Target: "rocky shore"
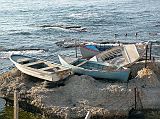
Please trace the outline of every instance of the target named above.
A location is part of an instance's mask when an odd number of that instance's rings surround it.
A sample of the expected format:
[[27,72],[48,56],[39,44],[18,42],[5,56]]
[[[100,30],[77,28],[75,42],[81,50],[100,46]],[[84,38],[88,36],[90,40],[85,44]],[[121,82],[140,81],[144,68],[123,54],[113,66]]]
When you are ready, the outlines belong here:
[[136,77],[127,83],[117,82],[112,82],[101,80],[96,80],[91,77],[84,75],[79,76],[77,75],[70,76],[69,78],[62,82],[53,83],[31,77],[23,74],[15,68],[9,72],[3,73],[0,77],[0,93],[1,97],[10,98],[12,99],[13,95],[13,92],[16,88],[19,92],[20,97],[19,101],[25,100],[29,104],[40,109],[40,113],[47,117],[52,118],[61,118],[70,119],[74,118],[77,119],[84,118],[88,111],[90,111],[92,115],[92,118],[97,117],[106,118],[123,118],[127,117],[129,110],[134,107],[134,91],[135,87],[139,93],[139,99],[137,102],[137,108],[142,109],[160,109],[160,81],[159,83],[160,77],[160,62],[148,62],[147,67],[148,68],[144,68],[144,62],[138,62],[131,67],[132,77]]

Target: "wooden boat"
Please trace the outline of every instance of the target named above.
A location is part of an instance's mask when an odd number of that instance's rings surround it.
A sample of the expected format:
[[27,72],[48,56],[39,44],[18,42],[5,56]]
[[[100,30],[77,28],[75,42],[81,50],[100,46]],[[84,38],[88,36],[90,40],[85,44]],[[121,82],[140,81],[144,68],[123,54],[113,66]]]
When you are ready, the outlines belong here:
[[60,61],[62,65],[66,66],[73,69],[71,70],[75,73],[79,74],[88,75],[96,78],[100,78],[104,79],[121,81],[127,81],[130,73],[130,69],[122,67],[121,68],[113,67],[108,66],[104,64],[92,61],[84,60],[86,59],[73,58],[67,57],[63,57],[59,55],[58,56]]
[[108,65],[114,65],[118,67],[125,67],[123,66],[127,67],[131,66],[133,64],[144,56],[146,49],[146,44],[141,44],[137,45],[133,44],[125,44],[127,45],[123,45],[115,47],[109,50],[107,50],[91,58],[90,61],[102,62]]
[[11,54],[10,59],[20,71],[28,75],[42,79],[50,81],[58,81],[63,79],[67,77],[71,74],[71,69],[69,68],[63,67],[62,65],[48,62],[48,61],[39,60],[35,58],[27,57],[29,56],[19,55],[12,55]]
[[90,58],[106,50],[108,50],[116,46],[118,46],[118,44],[99,44],[96,43],[92,44],[85,44],[80,46],[80,50],[83,58]]

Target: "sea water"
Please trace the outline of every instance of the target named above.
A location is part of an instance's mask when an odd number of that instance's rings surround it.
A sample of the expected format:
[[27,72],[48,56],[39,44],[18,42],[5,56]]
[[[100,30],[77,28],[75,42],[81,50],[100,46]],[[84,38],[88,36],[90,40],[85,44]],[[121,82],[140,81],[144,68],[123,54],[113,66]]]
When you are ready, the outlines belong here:
[[[0,68],[1,72],[8,70],[11,65],[11,62],[7,61],[10,54],[14,53],[19,54],[25,54],[30,55],[52,61],[57,61],[57,54],[61,54],[68,53],[72,55],[74,54],[73,49],[67,49],[65,50],[57,46],[56,46],[55,42],[66,39],[74,39],[94,41],[99,40],[108,40],[114,39],[114,34],[118,34],[116,40],[135,41],[160,41],[160,30],[159,32],[160,24],[160,6],[159,8],[160,2],[159,0],[26,0],[0,0]],[[47,24],[48,25],[58,24],[62,25],[79,25],[87,28],[87,32],[79,32],[72,30],[67,30],[56,28],[43,28],[38,26]],[[29,49],[36,48],[40,50],[30,50]],[[137,37],[135,37],[135,33],[139,33]],[[127,32],[127,38],[125,35]],[[27,48],[28,50],[22,50]]]
[[[65,39],[69,39],[90,40],[90,41],[114,39],[114,34],[118,34],[116,40],[135,41],[160,41],[160,6],[160,0],[0,0],[0,69],[2,73],[11,69],[13,65],[8,58],[12,53],[18,54],[22,54],[29,55],[51,61],[58,62],[57,54],[67,54],[74,55],[74,49],[64,49],[59,47],[55,45],[55,42],[60,41]],[[87,32],[80,32],[55,28],[43,28],[38,26],[43,25],[47,25],[45,24],[51,25],[55,24],[66,25],[79,25],[87,28]],[[160,48],[157,48],[156,51],[158,56]],[[3,101],[0,100],[0,105],[3,105]],[[135,37],[135,33],[139,33],[137,37]],[[31,50],[35,48],[40,50]],[[127,32],[127,38],[125,35]]]

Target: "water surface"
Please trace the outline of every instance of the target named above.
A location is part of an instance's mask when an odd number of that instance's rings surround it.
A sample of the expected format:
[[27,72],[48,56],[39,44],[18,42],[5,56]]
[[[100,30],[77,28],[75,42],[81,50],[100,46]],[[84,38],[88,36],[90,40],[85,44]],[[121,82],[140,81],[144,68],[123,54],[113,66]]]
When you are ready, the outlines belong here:
[[[114,39],[114,34],[118,34],[117,40],[136,41],[160,41],[160,6],[160,0],[0,0],[0,67],[1,73],[6,71],[13,67],[12,63],[8,59],[9,55],[13,53],[29,55],[56,62],[58,62],[57,54],[62,54],[75,55],[74,49],[64,49],[59,47],[55,45],[55,42],[65,39],[75,39],[95,41],[96,40],[103,40]],[[79,25],[87,28],[87,32],[78,32],[67,30],[60,29],[56,28],[42,28],[37,26],[46,24],[64,24]],[[154,49],[157,55],[160,55],[160,48],[158,46]],[[33,48],[38,48],[43,50],[22,50],[25,49],[31,49]],[[136,31],[138,33],[138,37],[136,39],[135,35]],[[123,34],[128,34],[127,37]],[[8,49],[13,49],[13,51],[11,50],[8,51]],[[0,103],[2,106],[2,100]]]

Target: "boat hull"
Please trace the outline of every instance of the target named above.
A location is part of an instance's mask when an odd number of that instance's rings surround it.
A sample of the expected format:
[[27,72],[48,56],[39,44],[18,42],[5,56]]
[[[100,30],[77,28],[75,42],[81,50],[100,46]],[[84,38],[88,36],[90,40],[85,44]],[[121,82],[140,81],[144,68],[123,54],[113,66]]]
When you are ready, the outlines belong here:
[[83,58],[90,58],[100,53],[99,51],[92,50],[82,46],[80,48],[81,53]]
[[116,46],[118,46],[118,44],[87,44],[89,45],[84,45],[80,46],[80,50],[83,58],[90,58],[106,50],[108,50]]
[[104,51],[91,58],[90,61],[94,61],[108,64],[109,65],[114,65],[118,67],[129,67],[135,63],[137,61],[143,57],[145,52],[146,46],[145,44],[125,44],[127,45],[123,45],[115,47],[109,50]]
[[[67,68],[64,70],[57,72],[53,73],[49,72],[51,73],[44,71],[40,71],[42,70],[32,68],[18,63],[16,62],[11,58],[9,59],[14,63],[17,68],[18,69],[22,72],[28,75],[38,78],[54,82],[64,79],[70,75],[71,75],[71,70],[67,69]],[[59,65],[57,64],[56,64],[57,66]]]
[[111,80],[114,81],[118,81],[127,82],[130,74],[130,69],[123,70],[117,71],[106,71],[108,70],[104,71],[96,70],[91,70],[85,69],[81,67],[75,66],[67,63],[63,58],[59,56],[59,59],[62,65],[66,66],[73,69],[71,70],[75,73],[79,74],[88,75],[92,77],[103,79]]

